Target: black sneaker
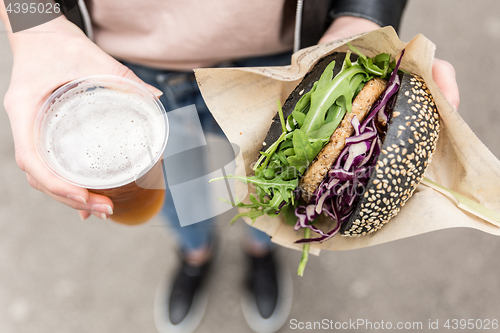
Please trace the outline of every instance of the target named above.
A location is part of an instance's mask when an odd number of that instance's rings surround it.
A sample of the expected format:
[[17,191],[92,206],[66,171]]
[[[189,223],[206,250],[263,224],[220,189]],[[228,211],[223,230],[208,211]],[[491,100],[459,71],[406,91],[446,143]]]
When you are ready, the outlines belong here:
[[208,302],[208,294],[206,286],[207,279],[213,259],[213,254],[212,257],[206,264],[199,266],[191,266],[182,259],[179,269],[170,282],[160,284],[167,287],[158,288],[155,300],[155,320],[157,328],[160,333],[172,332],[187,333],[194,331],[201,321],[205,312]]
[[283,269],[277,261],[274,251],[270,251],[268,254],[262,257],[255,257],[248,255],[249,259],[249,266],[246,284],[246,291],[241,303],[244,316],[249,326],[255,331],[261,333],[268,333],[275,332],[281,328],[285,322],[290,312],[292,303],[293,293],[293,289],[291,275]]

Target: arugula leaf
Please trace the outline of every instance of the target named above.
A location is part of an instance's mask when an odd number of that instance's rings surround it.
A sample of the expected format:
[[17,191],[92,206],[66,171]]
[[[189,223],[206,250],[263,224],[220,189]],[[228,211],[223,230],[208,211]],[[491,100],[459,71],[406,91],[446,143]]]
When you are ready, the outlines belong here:
[[366,70],[370,74],[378,76],[382,78],[386,78],[390,74],[394,68],[390,60],[390,56],[386,53],[382,53],[378,55],[373,58],[368,58],[355,47],[351,44],[347,43],[348,47],[359,56],[358,61]]
[[368,76],[365,74],[359,74],[361,73],[354,75],[349,82],[351,95],[350,96],[349,102],[346,106],[346,109],[349,114],[352,110],[352,103],[353,99],[359,92],[364,86],[365,83],[372,79],[372,76]]
[[327,114],[325,121],[326,125],[327,124],[333,121],[336,117],[338,113],[342,111],[342,107],[335,103],[328,109]]
[[377,63],[384,63],[390,61],[390,55],[386,53],[382,53],[374,57],[374,61]]
[[268,214],[266,213],[268,212],[264,209],[259,209],[256,207],[249,207],[250,209],[249,211],[240,213],[234,216],[232,220],[231,219],[230,224],[232,224],[237,220],[240,218],[245,216],[251,218],[253,224],[258,217]]
[[321,141],[310,142],[305,133],[300,129],[296,129],[293,134],[293,139],[294,149],[295,155],[287,157],[287,159],[291,166],[295,167],[299,172],[303,173],[314,159],[321,149],[323,145]]
[[280,122],[282,126],[282,133],[286,133],[287,131],[286,126],[282,109],[281,104],[279,99],[278,98],[277,103],[278,111],[280,119]]
[[280,147],[280,151],[283,151],[287,149],[288,148],[293,148],[293,143],[291,139],[292,138],[292,134],[289,138],[282,143]]
[[[225,178],[230,179],[236,179],[241,181],[246,184],[250,183],[256,185],[256,189],[257,187],[270,197],[274,198],[280,196],[282,200],[288,202],[291,197],[293,196],[293,192],[298,185],[298,179],[288,180],[283,180],[283,174],[277,174],[274,178],[270,179],[266,179],[263,174],[248,177],[233,175],[229,175]],[[217,180],[224,179],[224,177],[221,177],[210,180],[210,182]],[[265,203],[260,203],[265,207]],[[281,203],[280,201],[278,205]]]
[[297,121],[299,128],[301,127],[303,123],[306,116],[306,114],[299,112],[294,110],[292,113],[293,118]]
[[272,168],[268,168],[264,170],[262,174],[263,174],[264,178],[269,180],[274,178],[275,176],[275,172]]
[[294,226],[296,223],[298,218],[295,214],[295,207],[292,205],[287,205],[287,206],[281,209],[281,211],[284,217],[287,224]]
[[331,136],[338,126],[344,117],[346,112],[343,108],[337,106],[336,111],[331,113],[331,120],[320,127],[318,131],[310,133],[308,135],[310,141],[316,139],[324,140],[329,141]]
[[352,63],[350,59],[351,53],[351,51],[347,51],[346,53],[346,57],[345,57],[343,66],[346,68],[348,68],[352,66]]
[[296,126],[295,127],[295,122],[296,122],[293,117],[291,113],[287,118],[286,123],[286,128],[288,132],[295,130]]
[[335,66],[335,61],[332,61],[325,69],[320,78],[318,81],[316,89],[319,90],[321,89],[333,79],[333,70]]
[[318,130],[324,122],[326,112],[335,101],[341,96],[345,96],[346,100],[352,99],[352,93],[350,90],[350,81],[353,76],[359,73],[366,73],[363,67],[359,65],[353,65],[340,73],[331,81],[321,89],[317,89],[311,96],[311,102],[310,109],[305,118],[301,129],[306,133],[312,132]]
[[316,90],[318,83],[319,82],[315,82],[312,87],[311,90],[303,95],[296,104],[294,110],[298,112],[305,113],[306,113],[310,104],[311,98],[311,94]]
[[[287,139],[287,134],[286,132],[283,132],[280,136],[277,141],[272,144],[265,152],[260,152],[261,156],[258,160],[253,168],[257,173],[257,171],[261,171],[266,168],[272,156],[278,148],[281,142],[282,142]],[[288,133],[290,136],[291,134],[292,133]]]
[[281,173],[283,175],[283,179],[285,180],[289,180],[296,179],[301,175],[297,169],[295,167],[291,166],[288,166],[284,167]]
[[276,154],[277,157],[283,165],[288,166],[290,165],[284,152],[283,151],[280,151],[276,152]]

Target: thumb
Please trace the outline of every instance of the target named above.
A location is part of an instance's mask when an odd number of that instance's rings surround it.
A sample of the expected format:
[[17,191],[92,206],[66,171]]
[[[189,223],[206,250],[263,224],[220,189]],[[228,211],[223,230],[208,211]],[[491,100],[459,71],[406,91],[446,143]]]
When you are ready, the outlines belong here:
[[148,84],[143,81],[130,69],[126,66],[118,62],[117,63],[112,72],[112,75],[120,76],[131,80],[144,86],[145,87],[157,97],[159,97],[164,94],[163,93],[162,91],[153,86]]
[[460,98],[458,86],[456,79],[456,73],[454,67],[447,61],[435,58],[432,69],[432,74],[434,80],[445,97],[456,110],[459,108]]

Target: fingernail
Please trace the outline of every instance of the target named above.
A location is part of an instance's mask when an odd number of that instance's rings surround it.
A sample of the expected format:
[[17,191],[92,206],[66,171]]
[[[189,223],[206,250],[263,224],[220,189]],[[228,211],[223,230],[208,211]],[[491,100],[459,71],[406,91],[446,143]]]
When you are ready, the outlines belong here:
[[85,204],[87,203],[85,199],[82,196],[74,194],[68,194],[67,197],[69,199]]
[[108,217],[107,216],[105,213],[93,212],[92,213],[93,215],[101,219],[106,220],[107,220]]
[[96,204],[92,206],[92,211],[95,211],[107,214],[112,215],[113,213],[112,207],[106,204]]
[[159,98],[160,97],[163,95],[163,91],[158,89],[154,87],[152,87],[154,91],[152,92],[156,95],[155,96]]
[[84,221],[88,218],[88,216],[84,217],[83,214],[85,214],[81,211],[78,211],[78,214],[81,220]]

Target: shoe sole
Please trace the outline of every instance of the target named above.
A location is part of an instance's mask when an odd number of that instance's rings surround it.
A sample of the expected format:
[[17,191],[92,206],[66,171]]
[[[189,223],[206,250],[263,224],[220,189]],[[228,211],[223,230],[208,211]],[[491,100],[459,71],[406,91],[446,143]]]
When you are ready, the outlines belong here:
[[241,298],[241,306],[244,317],[247,323],[252,330],[258,333],[273,333],[279,330],[285,323],[290,313],[293,299],[293,284],[291,275],[289,271],[285,269],[279,264],[277,264],[278,291],[278,299],[276,307],[272,315],[268,318],[261,317],[254,296],[245,291],[245,296]]

